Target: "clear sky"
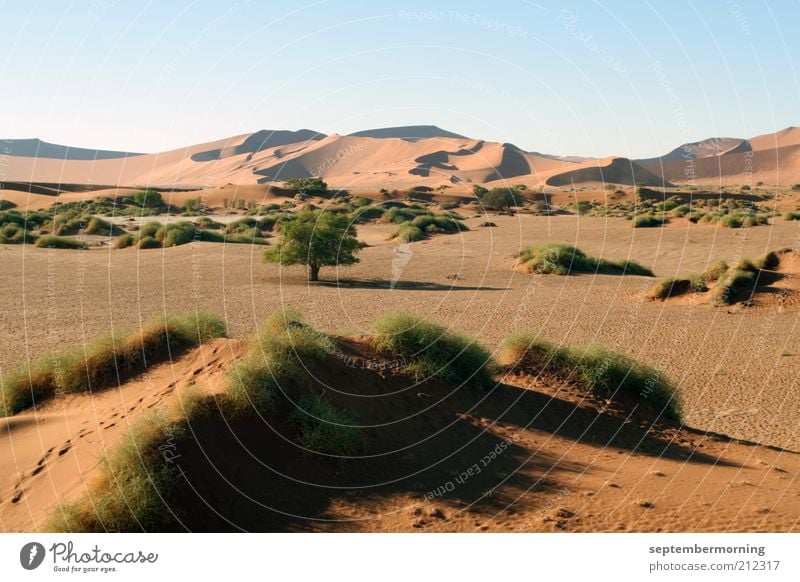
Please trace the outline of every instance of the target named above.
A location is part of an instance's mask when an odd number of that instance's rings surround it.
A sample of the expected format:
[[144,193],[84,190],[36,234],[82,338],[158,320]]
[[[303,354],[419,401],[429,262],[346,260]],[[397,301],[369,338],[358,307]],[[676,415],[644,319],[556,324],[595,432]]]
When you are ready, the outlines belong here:
[[1,138],[35,137],[69,145],[150,152],[266,129],[314,129],[328,134],[395,125],[432,124],[473,137],[514,143],[525,149],[563,155],[646,157],[663,153],[684,142],[715,136],[749,137],[800,123],[800,3],[793,1],[708,0],[563,2],[512,0],[502,2],[358,1],[233,2],[116,0],[0,2],[0,86]]

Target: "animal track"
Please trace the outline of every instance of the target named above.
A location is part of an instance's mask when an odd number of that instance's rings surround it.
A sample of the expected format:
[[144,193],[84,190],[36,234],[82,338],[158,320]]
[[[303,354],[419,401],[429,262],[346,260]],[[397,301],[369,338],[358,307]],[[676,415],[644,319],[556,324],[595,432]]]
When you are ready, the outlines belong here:
[[68,440],[62,447],[58,452],[58,456],[62,456],[71,450],[72,445],[71,440]]

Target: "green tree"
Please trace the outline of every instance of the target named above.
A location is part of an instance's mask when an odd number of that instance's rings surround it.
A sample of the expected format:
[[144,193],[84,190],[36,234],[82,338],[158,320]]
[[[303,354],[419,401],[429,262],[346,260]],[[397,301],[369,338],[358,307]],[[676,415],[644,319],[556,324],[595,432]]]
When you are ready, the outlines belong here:
[[134,197],[134,201],[137,206],[149,208],[164,207],[165,203],[160,192],[153,190],[139,191]]
[[480,185],[474,185],[473,187],[473,191],[474,195],[480,198],[482,196],[489,192],[490,191],[486,188]]
[[291,220],[282,224],[278,243],[274,248],[266,250],[263,257],[265,262],[277,263],[283,265],[304,265],[308,268],[309,280],[317,282],[321,266],[351,265],[359,261],[355,254],[360,250],[355,228],[347,215],[314,210],[300,212]]
[[315,177],[310,177],[306,178],[294,178],[287,181],[284,185],[289,189],[298,192],[308,194],[323,194],[327,192],[327,185],[321,178]]
[[501,210],[513,206],[518,206],[522,197],[518,191],[512,188],[494,188],[480,196],[480,202],[487,210]]

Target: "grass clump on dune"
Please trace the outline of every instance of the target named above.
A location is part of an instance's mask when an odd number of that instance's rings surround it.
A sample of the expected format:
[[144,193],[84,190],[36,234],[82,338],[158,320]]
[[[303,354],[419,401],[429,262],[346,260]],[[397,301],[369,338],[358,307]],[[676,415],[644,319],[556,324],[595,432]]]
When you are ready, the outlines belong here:
[[407,313],[394,313],[383,316],[374,326],[376,334],[373,340],[373,346],[380,353],[402,358],[404,362],[403,368],[418,379],[435,378],[458,386],[467,385],[488,389],[494,385],[493,376],[494,363],[490,353],[472,339],[450,331],[446,328]]
[[[297,393],[298,388],[308,388],[310,377],[307,367],[323,361],[336,350],[333,340],[304,322],[303,318],[294,310],[283,310],[272,315],[263,326],[245,358],[230,372],[226,400],[228,406],[236,413],[258,412],[263,413],[269,412],[280,395]],[[297,427],[297,440],[304,447],[314,452],[330,455],[345,456],[357,453],[364,445],[361,431],[355,426],[357,419],[353,412],[339,409],[321,395],[309,393],[294,402],[289,418]]]
[[83,349],[49,356],[27,371],[20,371],[3,379],[2,393],[3,413],[7,415],[15,414],[62,393],[77,393],[97,390],[117,385],[121,378],[142,372],[153,363],[171,358],[175,353],[216,337],[225,337],[225,323],[216,316],[200,313],[156,318],[121,340],[111,337],[102,338]]
[[748,289],[752,292],[755,281],[755,271],[736,268],[731,268],[726,274],[715,286],[712,290],[711,301],[717,305],[728,305],[732,303],[736,294],[742,293]]
[[69,249],[82,250],[87,248],[87,244],[83,241],[63,236],[49,235],[44,235],[37,238],[35,246],[43,248]]
[[785,221],[796,221],[800,220],[800,212],[793,212],[789,211],[791,212],[785,212],[783,216]]
[[531,368],[538,373],[547,373],[578,382],[597,395],[604,397],[612,397],[619,393],[638,399],[645,405],[666,417],[679,422],[681,418],[680,403],[676,389],[663,373],[628,356],[595,344],[581,348],[561,347],[542,340],[536,335],[528,333],[519,333],[506,338],[501,345],[498,359],[503,366]]
[[541,245],[532,245],[523,247],[517,256],[517,267],[529,273],[555,274],[564,275],[575,273],[625,274],[648,276],[654,276],[653,272],[649,269],[632,260],[611,261],[588,256],[582,251],[573,246],[562,243],[546,243]]
[[116,532],[161,531],[167,529],[175,529],[179,524],[165,499],[172,487],[179,482],[180,472],[174,464],[164,441],[174,442],[186,432],[186,422],[176,422],[162,413],[154,412],[137,422],[123,440],[101,462],[101,476],[87,497],[76,503],[60,505],[45,526],[47,532]]
[[335,345],[329,337],[305,323],[302,317],[294,310],[283,310],[272,315],[262,327],[244,359],[234,367],[230,373],[227,394],[228,399],[233,409],[242,412],[250,410],[266,410],[277,393],[306,379],[306,364],[322,361],[335,350]]

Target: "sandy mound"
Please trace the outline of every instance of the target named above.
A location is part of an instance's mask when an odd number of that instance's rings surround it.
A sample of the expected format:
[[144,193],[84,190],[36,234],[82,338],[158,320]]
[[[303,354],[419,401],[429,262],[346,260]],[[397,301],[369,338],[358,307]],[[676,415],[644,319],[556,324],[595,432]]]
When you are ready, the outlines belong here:
[[92,396],[79,395],[60,398],[46,403],[36,411],[27,411],[8,418],[0,418],[0,465],[6,469],[0,474],[0,531],[32,531],[40,528],[58,500],[69,500],[85,495],[98,471],[98,465],[102,456],[115,446],[134,422],[143,415],[166,404],[190,384],[211,392],[221,389],[228,363],[241,353],[241,342],[220,339],[191,350],[172,363],[161,364],[150,369],[147,376],[134,379],[115,389],[107,390]]
[[[340,459],[301,450],[292,439],[295,431],[289,419],[296,393],[276,403],[265,418],[225,417],[213,410],[192,422],[190,435],[173,442],[181,477],[165,500],[176,517],[173,530],[224,531],[787,531],[795,528],[798,505],[795,480],[800,469],[799,455],[705,434],[664,423],[631,401],[598,399],[557,378],[538,377],[525,369],[507,375],[492,392],[459,389],[436,382],[413,383],[372,351],[362,339],[340,339],[340,356],[313,368],[315,392],[323,392],[330,403],[356,411],[367,448],[358,458]],[[5,531],[35,529],[59,499],[75,499],[97,475],[97,458],[120,438],[127,426],[144,411],[165,405],[194,381],[210,394],[218,392],[232,360],[242,353],[241,345],[218,339],[111,392],[56,401],[36,414],[22,414],[7,420],[1,448],[4,466],[13,467],[0,482],[0,523]]]

